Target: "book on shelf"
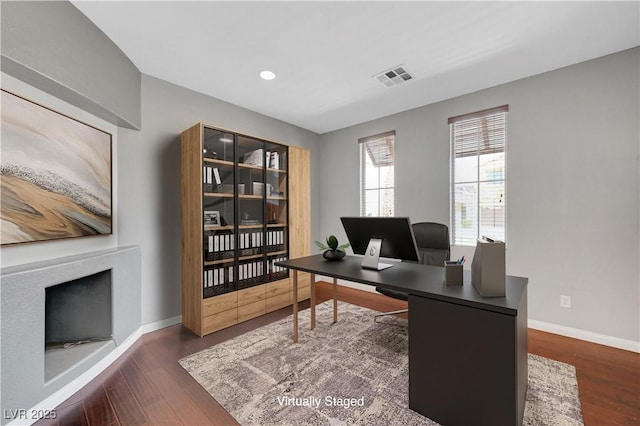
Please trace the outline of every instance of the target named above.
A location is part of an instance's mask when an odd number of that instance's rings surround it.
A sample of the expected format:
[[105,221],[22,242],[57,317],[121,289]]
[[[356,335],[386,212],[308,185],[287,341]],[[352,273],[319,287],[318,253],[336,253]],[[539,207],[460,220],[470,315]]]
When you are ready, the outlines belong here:
[[270,151],[272,152],[267,152],[267,168],[275,169],[279,169],[279,153],[276,151]]
[[286,169],[286,152],[282,153],[275,151],[267,151],[266,156],[266,167],[272,169],[282,170]]

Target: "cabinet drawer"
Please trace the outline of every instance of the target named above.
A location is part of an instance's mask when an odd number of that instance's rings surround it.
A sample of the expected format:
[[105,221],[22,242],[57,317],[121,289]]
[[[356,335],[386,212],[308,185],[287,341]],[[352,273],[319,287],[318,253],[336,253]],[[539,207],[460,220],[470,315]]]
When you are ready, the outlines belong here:
[[290,288],[290,284],[289,279],[284,279],[286,280],[281,280],[269,283],[265,285],[267,299],[274,296],[289,292]]
[[[310,274],[305,272],[298,272],[298,284],[299,288],[301,287],[310,285]],[[294,272],[292,271],[290,274],[290,282],[292,286],[293,284],[293,276]]]
[[236,310],[238,303],[238,296],[236,292],[229,293],[204,299],[202,302],[202,316],[204,317],[225,311],[232,310],[230,309]]
[[241,290],[238,291],[238,306],[241,306],[253,303],[259,301],[264,301],[265,297],[265,289],[264,285],[259,285],[253,287]]
[[204,317],[202,326],[203,330],[203,335],[205,335],[219,330],[236,324],[237,322],[238,313],[237,309],[233,309]]
[[264,299],[252,303],[241,306],[239,306],[238,311],[238,322],[241,322],[257,317],[266,313],[266,304]]
[[[298,300],[299,302],[310,298],[310,286],[300,286],[299,284],[298,289]],[[291,299],[293,299],[293,290],[291,293]]]
[[289,292],[287,292],[268,297],[266,301],[266,312],[271,312],[287,306],[291,304]]

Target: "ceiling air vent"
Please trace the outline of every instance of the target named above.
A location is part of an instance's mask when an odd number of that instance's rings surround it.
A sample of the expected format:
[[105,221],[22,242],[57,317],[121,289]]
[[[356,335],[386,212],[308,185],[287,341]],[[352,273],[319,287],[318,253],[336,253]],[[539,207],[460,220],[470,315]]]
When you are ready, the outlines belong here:
[[400,65],[393,68],[373,76],[373,78],[386,87],[391,87],[405,82],[413,78],[409,73],[408,73],[403,65]]

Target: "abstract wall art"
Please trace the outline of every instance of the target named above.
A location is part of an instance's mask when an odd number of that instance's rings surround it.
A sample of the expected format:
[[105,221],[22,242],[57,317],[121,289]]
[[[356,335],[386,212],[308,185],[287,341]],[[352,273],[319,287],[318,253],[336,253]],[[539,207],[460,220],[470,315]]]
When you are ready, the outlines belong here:
[[95,235],[112,234],[112,155],[111,151],[112,139],[110,134],[6,91],[1,90],[0,198],[0,241],[2,245]]

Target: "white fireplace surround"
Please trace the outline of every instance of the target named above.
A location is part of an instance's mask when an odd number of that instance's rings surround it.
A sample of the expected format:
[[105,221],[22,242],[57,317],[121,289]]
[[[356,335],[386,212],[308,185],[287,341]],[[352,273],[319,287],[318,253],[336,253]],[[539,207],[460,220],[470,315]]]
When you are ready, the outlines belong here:
[[[103,250],[95,252],[4,268],[0,271],[1,293],[0,328],[1,334],[1,412],[5,413],[21,409],[28,410],[45,400],[119,350],[141,327],[141,255],[139,246],[132,246]],[[97,273],[111,269],[112,324],[113,340],[98,347],[76,361],[66,370],[49,379],[45,379],[45,353],[44,349],[45,335],[45,288]],[[11,421],[2,415],[2,424]]]

